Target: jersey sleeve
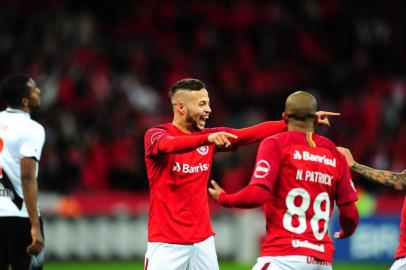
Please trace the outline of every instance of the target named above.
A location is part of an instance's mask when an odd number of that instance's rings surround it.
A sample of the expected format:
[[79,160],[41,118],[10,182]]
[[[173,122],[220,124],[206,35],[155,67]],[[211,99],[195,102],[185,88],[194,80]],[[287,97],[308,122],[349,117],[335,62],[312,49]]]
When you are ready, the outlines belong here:
[[337,187],[336,191],[335,198],[337,205],[342,205],[350,203],[355,201],[359,198],[358,197],[355,187],[351,178],[351,174],[348,166],[347,165],[346,161],[343,156],[339,153],[339,160],[342,172],[341,174],[341,178],[339,179],[337,183]]
[[355,202],[350,202],[352,203],[341,205],[339,205],[338,208],[340,213],[339,217],[339,221],[341,228],[340,234],[340,238],[344,238],[353,234],[359,222],[359,216],[357,208],[355,204]]
[[153,128],[148,130],[145,134],[144,139],[145,155],[148,156],[157,156],[159,153],[159,141],[163,138],[168,137],[168,134],[166,130],[161,128]]
[[40,125],[33,125],[28,132],[25,133],[26,135],[23,139],[19,152],[22,157],[32,157],[39,161],[41,156],[42,150],[45,140],[45,132],[44,128]]
[[225,127],[208,129],[212,132],[216,132],[223,131],[231,133],[237,135],[238,139],[230,139],[231,143],[232,143],[231,147],[227,148],[217,148],[216,146],[216,151],[233,151],[237,150],[241,146],[242,146],[259,142],[264,139],[270,136],[286,131],[287,127],[284,121],[267,121],[250,127],[239,129],[227,128]]
[[148,156],[156,156],[161,154],[180,153],[190,151],[200,146],[209,144],[208,141],[208,134],[195,135],[185,136],[170,136],[166,130],[161,128],[152,128],[146,132],[144,139],[145,155]]
[[253,126],[241,129],[236,129],[234,134],[238,136],[235,142],[236,145],[239,146],[255,143],[260,141],[270,136],[283,132],[287,130],[286,124],[282,121],[267,121]]
[[268,189],[261,185],[249,185],[236,193],[232,194],[220,193],[218,201],[223,207],[233,207],[247,209],[254,208],[260,206],[270,199],[270,193]]
[[279,147],[275,138],[270,137],[264,140],[260,145],[258,149],[255,166],[249,185],[262,185],[266,187],[272,192],[279,173],[281,160],[281,156]]

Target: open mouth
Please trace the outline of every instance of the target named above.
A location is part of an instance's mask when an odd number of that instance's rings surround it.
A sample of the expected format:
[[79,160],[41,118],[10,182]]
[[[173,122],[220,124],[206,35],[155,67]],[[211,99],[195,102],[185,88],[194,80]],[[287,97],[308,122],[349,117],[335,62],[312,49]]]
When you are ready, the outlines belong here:
[[200,124],[204,126],[205,125],[207,120],[209,117],[210,116],[202,116],[198,119],[200,120],[199,123]]

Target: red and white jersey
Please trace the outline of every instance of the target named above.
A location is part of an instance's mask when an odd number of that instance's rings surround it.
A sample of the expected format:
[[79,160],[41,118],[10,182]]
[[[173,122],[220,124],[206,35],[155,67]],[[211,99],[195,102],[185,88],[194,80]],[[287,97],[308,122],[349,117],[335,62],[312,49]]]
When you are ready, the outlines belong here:
[[344,157],[336,149],[335,145],[328,139],[310,132],[289,131],[275,135],[264,140],[261,144],[258,151],[255,169],[252,176],[250,184],[260,184],[266,186],[271,191],[271,199],[263,205],[266,217],[266,238],[261,250],[260,256],[306,255],[315,257],[319,259],[332,262],[334,251],[333,243],[328,233],[328,222],[331,216],[335,202],[339,205],[350,203],[357,200],[357,194],[352,182],[349,169]]
[[210,221],[210,216],[208,204],[207,187],[211,169],[213,158],[216,148],[214,145],[204,145],[192,150],[180,153],[175,153],[163,155],[158,152],[158,142],[162,139],[168,136],[193,136],[222,131],[233,132],[234,130],[230,128],[221,128],[205,129],[200,132],[196,132],[192,134],[186,134],[171,124],[166,124],[149,129],[145,135],[145,159],[150,189],[150,204],[148,228],[148,242],[160,242],[176,244],[190,244],[200,242],[214,234]]
[[[399,245],[397,249],[395,257],[396,259],[398,258],[405,257],[406,255],[406,196],[403,205],[401,217],[400,230]],[[403,173],[406,173],[406,170],[404,170]]]

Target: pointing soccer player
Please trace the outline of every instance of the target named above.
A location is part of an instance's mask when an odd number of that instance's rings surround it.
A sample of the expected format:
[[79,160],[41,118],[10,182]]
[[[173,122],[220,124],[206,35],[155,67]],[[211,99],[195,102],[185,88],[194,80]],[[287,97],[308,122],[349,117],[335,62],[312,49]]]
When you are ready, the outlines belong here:
[[37,182],[38,166],[45,138],[45,132],[42,125],[31,119],[30,114],[40,106],[40,90],[32,78],[22,75],[15,75],[3,79],[1,86],[1,93],[8,108],[0,112],[0,243],[0,269],[10,269],[29,270],[42,270],[44,240],[42,234],[42,227],[37,200]]
[[[145,258],[145,268],[149,270],[171,270],[194,269],[217,270],[218,266],[208,204],[207,187],[214,153],[220,151],[229,151],[234,150],[243,145],[258,142],[266,137],[287,130],[284,121],[266,122],[245,129],[219,128],[205,128],[206,122],[211,113],[209,94],[204,84],[196,79],[184,79],[175,83],[170,89],[170,97],[173,108],[174,116],[172,123],[155,126],[147,131],[144,138],[145,158],[150,189],[150,204],[148,228],[148,246]],[[337,114],[324,112],[319,112],[319,122],[328,125],[327,116]]]
[[349,237],[355,230],[358,223],[358,211],[355,205],[357,195],[351,180],[349,170],[344,157],[337,151],[335,145],[328,139],[313,132],[317,106],[317,102],[314,96],[304,91],[300,91],[292,94],[287,98],[283,118],[287,124],[288,131],[271,136],[263,140],[258,149],[256,165],[249,185],[235,194],[227,194],[215,181],[211,181],[213,188],[208,189],[213,198],[225,207],[251,208],[263,206],[266,217],[266,238],[253,270],[297,269],[303,270],[332,269],[332,264],[334,249],[333,243],[328,233],[328,223],[334,207],[334,201],[338,206],[340,216],[339,220],[342,229],[333,236],[337,238]]
[[[359,174],[372,182],[384,185],[393,189],[401,191],[406,191],[406,169],[401,173],[383,170],[379,170],[357,163],[354,159],[349,149],[341,147],[337,147],[338,151],[344,155],[351,170]],[[406,269],[406,196],[402,210],[400,228],[399,246],[398,246],[395,257],[395,261],[390,269],[391,270],[397,270]]]

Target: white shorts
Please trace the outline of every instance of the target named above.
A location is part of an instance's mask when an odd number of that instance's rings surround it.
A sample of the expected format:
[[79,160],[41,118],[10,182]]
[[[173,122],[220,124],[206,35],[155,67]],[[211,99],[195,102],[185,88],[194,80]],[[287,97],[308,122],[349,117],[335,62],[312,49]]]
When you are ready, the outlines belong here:
[[390,269],[391,270],[406,270],[406,257],[401,257],[403,258],[400,258],[396,260],[395,261],[392,265]]
[[147,270],[219,270],[219,268],[215,248],[214,237],[212,236],[201,242],[189,245],[170,244],[158,242],[148,242],[147,251],[145,257],[144,269]]
[[251,270],[332,270],[332,266],[331,263],[317,259],[310,256],[295,255],[291,256],[270,256],[258,257],[257,262]]

